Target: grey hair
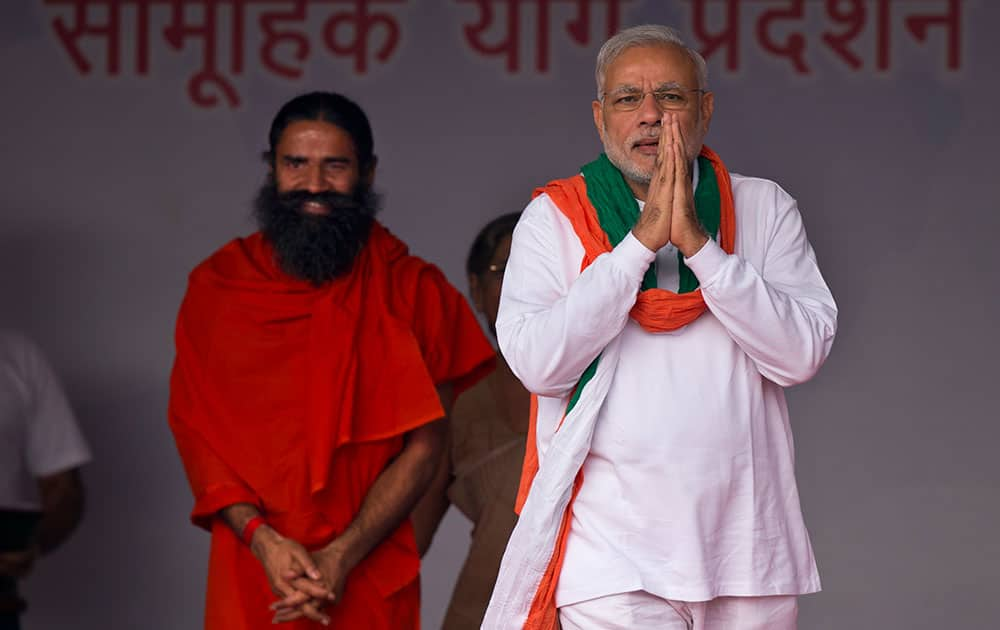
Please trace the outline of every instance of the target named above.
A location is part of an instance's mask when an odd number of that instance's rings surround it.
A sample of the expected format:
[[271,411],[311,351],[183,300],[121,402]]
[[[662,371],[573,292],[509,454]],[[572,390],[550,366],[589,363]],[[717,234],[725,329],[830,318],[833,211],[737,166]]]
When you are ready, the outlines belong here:
[[708,73],[706,61],[699,52],[687,46],[676,29],[663,25],[647,24],[633,27],[621,31],[605,42],[598,54],[595,75],[597,86],[597,99],[601,100],[603,96],[603,89],[607,68],[626,50],[633,47],[674,45],[682,48],[694,62],[700,89],[708,89]]

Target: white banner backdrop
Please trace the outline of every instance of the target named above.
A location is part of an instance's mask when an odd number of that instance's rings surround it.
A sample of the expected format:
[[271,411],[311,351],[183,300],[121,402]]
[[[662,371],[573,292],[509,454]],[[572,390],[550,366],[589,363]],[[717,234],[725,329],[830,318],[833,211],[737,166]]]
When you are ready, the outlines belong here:
[[[815,380],[788,393],[797,443],[800,490],[826,591],[802,600],[802,628],[992,628],[995,624],[1000,545],[996,537],[1000,388],[995,387],[1000,270],[987,239],[1000,232],[995,182],[1000,4],[984,0],[5,0],[0,11],[3,147],[0,186],[0,317],[37,339],[62,376],[97,458],[84,472],[89,495],[86,519],[68,545],[42,561],[23,589],[31,604],[25,628],[195,628],[201,625],[208,537],[187,523],[191,499],[165,419],[174,320],[190,269],[222,243],[253,230],[248,206],[266,171],[260,159],[270,119],[284,100],[310,89],[338,90],[357,100],[371,116],[379,162],[376,185],[385,195],[384,222],[465,291],[463,259],[474,232],[496,214],[521,209],[535,186],[573,173],[600,150],[590,113],[594,56],[609,30],[649,21],[674,25],[707,54],[717,109],[708,141],[734,171],[775,179],[799,201],[811,240],[840,307],[840,331],[830,360]],[[438,627],[464,551],[468,524],[451,512],[424,567],[424,627]]]

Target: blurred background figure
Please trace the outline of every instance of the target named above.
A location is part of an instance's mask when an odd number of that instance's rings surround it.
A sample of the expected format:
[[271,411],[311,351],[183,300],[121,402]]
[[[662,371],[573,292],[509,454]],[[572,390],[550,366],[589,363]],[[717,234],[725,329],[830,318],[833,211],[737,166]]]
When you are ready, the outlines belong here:
[[[446,630],[459,630],[479,628],[486,610],[506,544],[517,519],[514,509],[525,450],[530,399],[528,394],[498,351],[496,369],[485,379],[463,393],[456,399],[450,420],[451,439],[449,469],[439,479],[413,516],[420,553],[425,552],[449,505],[454,504],[473,524],[471,545],[452,595],[442,627]],[[478,312],[482,314],[494,338],[501,288],[513,230],[520,216],[518,212],[501,215],[483,227],[471,246],[466,265],[470,296]]]
[[79,522],[83,511],[84,495],[78,468],[88,462],[91,456],[58,379],[39,349],[22,334],[0,330],[0,630],[15,630],[19,628],[19,617],[27,606],[17,593],[17,582],[27,576],[40,556],[50,552],[67,539]]

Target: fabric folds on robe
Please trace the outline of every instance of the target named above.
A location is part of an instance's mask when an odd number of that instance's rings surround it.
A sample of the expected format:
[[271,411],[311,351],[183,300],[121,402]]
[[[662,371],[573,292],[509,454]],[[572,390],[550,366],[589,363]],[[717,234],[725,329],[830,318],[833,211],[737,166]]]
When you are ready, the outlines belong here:
[[[216,514],[219,509],[240,501],[258,506],[274,529],[312,549],[322,547],[350,525],[373,482],[403,447],[404,433],[444,416],[434,385],[451,382],[457,394],[490,371],[494,355],[466,301],[434,266],[408,254],[407,247],[377,222],[349,274],[319,287],[289,277],[277,266],[272,248],[259,233],[230,243],[193,270],[175,330],[177,354],[171,379],[169,421],[195,497],[192,522],[213,532],[205,628],[271,628],[268,605],[273,599],[260,564]],[[419,558],[407,520],[351,573],[342,603],[329,609],[335,620],[366,620],[368,628],[393,627],[392,609],[409,616],[418,609],[419,588],[410,588],[419,571]],[[373,600],[387,602],[385,626],[370,609]]]

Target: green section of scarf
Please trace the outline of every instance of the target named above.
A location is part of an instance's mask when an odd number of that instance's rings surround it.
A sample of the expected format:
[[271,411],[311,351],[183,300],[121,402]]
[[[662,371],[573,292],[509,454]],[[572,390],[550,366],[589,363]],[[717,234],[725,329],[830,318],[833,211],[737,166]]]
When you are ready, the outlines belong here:
[[[588,198],[596,210],[599,222],[613,248],[617,246],[626,236],[638,220],[640,213],[638,203],[620,171],[611,162],[603,152],[597,159],[581,168],[585,179]],[[695,210],[699,220],[708,234],[715,238],[720,226],[721,216],[721,203],[717,178],[711,161],[703,156],[698,156],[699,180],[694,195]],[[683,262],[683,255],[678,251],[679,279],[678,293],[692,292],[698,288],[697,278]],[[599,355],[585,370],[572,393],[565,414],[570,412],[578,400],[583,389],[596,372]],[[655,261],[644,274],[641,291],[657,288]]]

